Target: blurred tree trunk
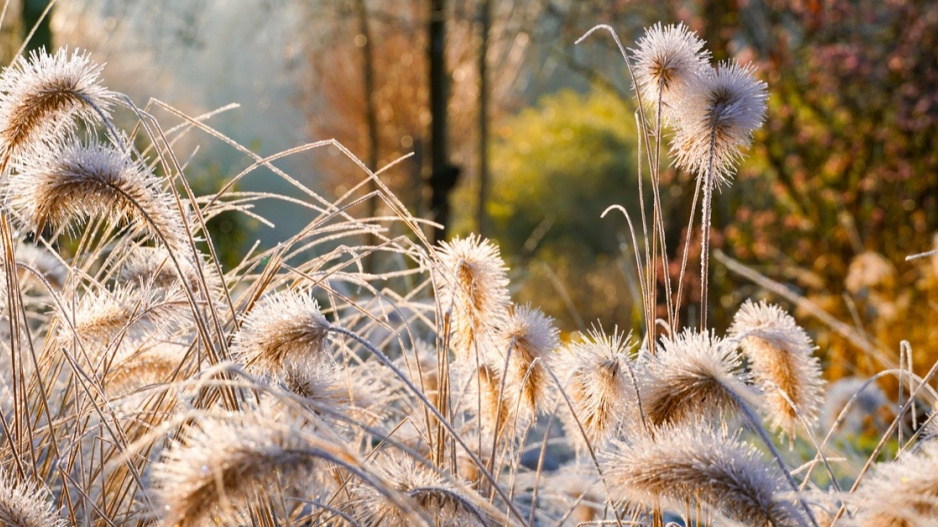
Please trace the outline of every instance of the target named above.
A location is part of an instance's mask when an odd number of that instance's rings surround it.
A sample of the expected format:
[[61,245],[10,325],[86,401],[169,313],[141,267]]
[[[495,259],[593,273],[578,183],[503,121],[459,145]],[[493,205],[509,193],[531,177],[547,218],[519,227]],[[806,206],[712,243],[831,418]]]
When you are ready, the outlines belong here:
[[44,48],[51,53],[52,49],[52,33],[50,24],[51,14],[51,7],[48,13],[45,12],[49,5],[49,0],[23,0],[21,16],[23,36],[26,39],[35,26],[35,31],[25,48],[27,52],[41,48]]
[[434,231],[433,241],[445,240],[449,221],[449,195],[458,181],[460,169],[448,163],[447,123],[448,86],[445,62],[445,0],[430,0],[430,6],[428,35],[430,107],[431,113],[431,136],[430,140],[431,158],[431,171],[429,183],[431,193],[430,202],[431,219],[443,227]]
[[[379,162],[379,135],[376,104],[374,98],[376,90],[372,36],[369,28],[367,7],[364,0],[356,0],[355,9],[359,25],[359,32],[362,37],[362,69],[366,119],[368,132],[367,166],[372,171],[377,171]],[[379,200],[378,195],[374,195],[367,200],[367,218],[376,218]],[[375,194],[378,189],[375,179],[369,179],[368,191]],[[366,241],[366,245],[373,246],[376,242],[376,238],[373,234],[369,234]],[[370,254],[364,261],[366,269],[371,270],[373,259]]]
[[487,67],[488,44],[491,25],[491,16],[492,4],[491,0],[482,0],[480,16],[481,33],[478,68],[479,78],[479,176],[477,222],[477,230],[480,235],[485,236],[487,219],[486,210],[487,197],[489,182],[489,153],[488,149],[489,135],[489,87]]

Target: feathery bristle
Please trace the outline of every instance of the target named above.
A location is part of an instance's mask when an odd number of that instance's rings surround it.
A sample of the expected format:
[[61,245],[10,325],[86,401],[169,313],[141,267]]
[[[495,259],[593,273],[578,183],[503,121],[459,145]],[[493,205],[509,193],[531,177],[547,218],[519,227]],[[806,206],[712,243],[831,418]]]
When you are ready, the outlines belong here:
[[497,247],[489,241],[471,234],[468,238],[457,238],[450,242],[442,242],[438,254],[446,271],[438,277],[439,302],[444,311],[452,309],[453,346],[459,358],[466,358],[472,355],[475,343],[482,334],[494,336],[495,330],[506,319],[509,302],[507,271]]
[[758,454],[752,447],[735,438],[729,438],[713,432],[707,424],[691,423],[687,426],[660,429],[654,438],[640,434],[628,442],[616,442],[606,455],[607,478],[614,496],[645,507],[662,502],[677,511],[696,502],[747,526],[766,526],[801,525],[800,517],[791,503],[782,501],[775,496],[785,481]]
[[134,232],[146,233],[156,239],[162,236],[171,247],[179,247],[184,236],[181,222],[171,212],[177,209],[161,189],[159,182],[143,164],[133,161],[129,156],[113,147],[93,140],[86,145],[74,137],[68,137],[56,143],[40,143],[16,163],[6,191],[11,208],[21,216],[26,225],[40,233],[46,224],[56,228],[67,226],[73,222],[102,217],[116,225],[123,221],[129,221]]
[[[587,438],[593,445],[599,445],[612,437],[622,425],[633,425],[641,420],[637,398],[638,394],[628,369],[632,366],[628,353],[630,345],[629,339],[618,333],[607,335],[595,329],[590,332],[585,340],[568,345],[558,357],[557,371],[566,372],[567,377],[564,383],[565,390],[570,398],[577,416],[585,430]],[[580,439],[575,423],[568,423],[568,437]],[[634,382],[640,382],[638,376]]]
[[659,23],[645,30],[645,34],[637,41],[637,49],[633,50],[635,61],[634,74],[636,84],[646,105],[657,106],[660,92],[663,115],[670,117],[678,110],[675,106],[686,85],[694,80],[701,72],[708,68],[710,53],[704,49],[704,42],[683,24],[663,26]]
[[325,360],[327,339],[330,325],[319,309],[318,303],[310,294],[293,291],[270,294],[259,301],[249,313],[236,338],[233,352],[234,356],[252,372],[275,376],[280,373],[285,361],[303,362]]
[[97,83],[102,67],[94,64],[86,53],[74,51],[70,56],[67,49],[61,49],[52,55],[43,50],[32,51],[27,59],[20,55],[0,76],[0,148],[3,152],[3,166],[11,158],[38,139],[55,136],[58,129],[76,118],[91,121],[99,119],[98,109],[106,116],[115,96]]
[[538,309],[526,305],[514,307],[500,336],[499,351],[503,353],[510,352],[507,373],[507,387],[511,406],[517,405],[520,399],[521,411],[528,415],[533,415],[536,411],[549,403],[549,390],[552,385],[549,376],[544,370],[545,366],[544,362],[559,345],[559,334],[553,323],[553,319],[545,315]]
[[[741,338],[741,347],[748,359],[754,381],[763,387],[763,398],[772,418],[773,424],[792,437],[798,422],[798,412],[809,424],[817,418],[823,398],[824,384],[818,358],[812,356],[813,345],[809,336],[795,322],[791,316],[775,305],[767,305],[764,301],[757,304],[747,300],[740,308],[729,331],[732,338]],[[779,392],[780,388],[796,406],[794,410]]]
[[677,425],[693,419],[718,420],[728,412],[737,411],[739,398],[747,395],[747,387],[734,373],[739,369],[741,361],[737,348],[710,333],[701,333],[687,329],[673,339],[663,338],[659,353],[649,361],[648,368],[650,379],[645,385],[648,389],[642,394],[645,411],[655,427],[668,423]]
[[160,462],[152,467],[156,498],[162,504],[167,525],[189,526],[211,524],[221,517],[229,524],[241,524],[247,508],[255,498],[256,490],[266,488],[281,488],[286,491],[304,482],[314,471],[318,460],[332,456],[339,460],[343,455],[340,451],[329,455],[327,445],[310,443],[312,437],[303,433],[296,424],[277,421],[254,414],[239,414],[223,419],[204,419],[190,429],[183,440],[167,450]]
[[[443,477],[406,456],[385,455],[378,458],[378,472],[392,489],[411,499],[414,506],[420,512],[433,519],[433,525],[487,525],[486,516],[473,504],[473,500],[462,490],[458,489]],[[364,526],[405,527],[411,526],[414,519],[414,512],[402,509],[372,487],[363,485],[356,488],[353,494],[353,499],[348,504],[357,520]]]
[[926,443],[915,453],[907,452],[891,463],[881,463],[874,466],[870,475],[862,483],[851,500],[860,506],[857,518],[860,525],[881,526],[897,526],[934,525],[938,520],[938,442],[931,441]]
[[750,145],[753,131],[762,125],[766,109],[767,92],[765,83],[753,77],[754,69],[751,65],[741,66],[735,63],[721,63],[715,68],[701,73],[684,92],[678,114],[679,125],[672,143],[672,152],[677,166],[703,177],[707,175],[712,152],[714,173],[709,176],[710,184],[715,187],[728,182],[741,156],[741,151]]
[[64,527],[66,523],[55,511],[47,490],[34,484],[14,483],[4,471],[0,471],[0,525],[22,527]]

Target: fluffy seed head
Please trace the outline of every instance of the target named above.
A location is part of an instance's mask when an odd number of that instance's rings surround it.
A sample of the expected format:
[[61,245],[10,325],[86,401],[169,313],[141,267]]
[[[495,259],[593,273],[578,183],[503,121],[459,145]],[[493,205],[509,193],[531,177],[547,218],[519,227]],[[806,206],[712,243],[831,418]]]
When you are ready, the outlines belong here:
[[[570,345],[564,349],[558,359],[556,370],[568,374],[563,387],[570,398],[577,416],[585,430],[588,439],[594,445],[601,444],[612,437],[622,425],[631,425],[639,422],[640,418],[636,389],[629,369],[636,370],[628,355],[629,339],[618,333],[607,335],[597,330],[592,330],[585,340]],[[568,424],[569,436],[580,438],[575,422]],[[641,382],[641,377],[636,377],[635,382]]]
[[245,524],[243,516],[258,489],[281,488],[287,490],[302,482],[314,472],[316,459],[340,458],[342,454],[313,439],[296,425],[252,415],[233,415],[225,419],[205,419],[188,431],[184,439],[167,450],[160,462],[152,467],[156,497],[165,512],[164,524],[186,526],[215,524],[215,519],[222,517],[230,524]]
[[182,299],[173,299],[165,298],[150,291],[143,291],[127,287],[120,287],[112,291],[99,289],[86,292],[79,300],[74,313],[57,313],[62,321],[59,338],[68,342],[75,336],[67,320],[73,320],[76,333],[85,341],[105,344],[153,332],[168,333],[189,315],[188,307]]
[[852,377],[846,377],[838,380],[829,385],[821,412],[820,422],[823,430],[831,430],[849,402],[850,406],[838,427],[838,432],[847,435],[879,435],[884,432],[893,416],[889,400],[881,388],[874,382],[866,386],[867,379]]
[[[457,488],[443,477],[407,456],[383,455],[377,460],[378,472],[394,491],[398,492],[409,498],[418,511],[433,519],[433,525],[487,525],[488,517],[476,507],[467,492]],[[413,524],[414,516],[413,512],[402,509],[371,486],[361,485],[354,490],[353,498],[348,505],[354,512],[355,517],[362,525],[396,527],[406,527]]]
[[49,495],[45,489],[32,484],[21,483],[17,484],[4,472],[0,472],[0,525],[5,525],[21,527],[64,527],[66,523],[55,511]]
[[672,152],[676,165],[701,177],[707,177],[712,152],[713,173],[709,183],[714,186],[729,182],[743,151],[750,145],[753,132],[762,125],[766,109],[767,91],[765,83],[754,78],[754,67],[725,62],[712,69],[703,72],[688,86],[682,99],[678,119],[678,127],[672,142]]
[[252,372],[275,376],[280,373],[286,361],[322,361],[326,352],[326,341],[330,325],[319,309],[317,301],[311,295],[295,291],[287,291],[269,295],[258,302],[247,316],[236,339],[233,355]]
[[857,517],[859,525],[893,526],[933,525],[938,516],[938,442],[928,441],[914,454],[907,451],[894,462],[874,464],[872,472],[861,484],[854,497],[859,512]]
[[651,422],[657,427],[668,423],[675,425],[696,419],[719,420],[726,412],[738,410],[738,399],[747,395],[747,387],[735,374],[740,365],[740,357],[736,349],[711,333],[701,333],[688,329],[672,339],[663,338],[659,353],[649,361],[648,370],[650,379],[646,384],[647,390],[642,395],[645,410]]
[[559,345],[559,336],[551,318],[545,315],[539,309],[526,306],[514,306],[500,337],[499,351],[504,353],[511,349],[507,373],[508,387],[512,406],[517,405],[520,397],[521,411],[530,416],[549,402],[549,390],[552,385],[544,363]]
[[710,52],[703,49],[705,43],[683,24],[663,26],[659,23],[645,30],[645,34],[637,41],[637,49],[632,50],[635,58],[634,74],[636,84],[641,93],[644,103],[653,107],[657,106],[660,92],[663,114],[670,115],[677,110],[675,105],[686,86],[708,67]]
[[729,438],[714,432],[708,425],[697,423],[692,426],[660,429],[655,438],[645,435],[636,436],[632,442],[616,442],[604,457],[608,469],[607,478],[614,496],[625,499],[634,504],[647,507],[660,501],[678,511],[696,502],[745,525],[754,526],[802,525],[799,515],[792,505],[777,498],[776,494],[783,482],[781,476],[767,464],[752,447],[735,438]]
[[493,243],[471,234],[468,238],[457,238],[450,242],[443,242],[438,253],[444,268],[437,281],[439,300],[444,312],[452,308],[452,323],[453,345],[459,358],[466,358],[472,355],[476,341],[487,336],[494,336],[496,328],[506,319],[509,302],[507,270],[499,255],[499,250]]
[[[797,325],[791,316],[775,305],[767,305],[764,301],[757,304],[747,300],[736,314],[729,333],[732,337],[739,338],[743,352],[747,356],[754,381],[763,387],[764,405],[770,414],[773,424],[792,437],[798,422],[798,412],[809,423],[816,421],[823,398],[824,383],[818,359],[813,356],[813,343],[804,330]],[[783,391],[794,404],[796,409],[792,408],[779,391]]]
[[[149,286],[161,288],[169,288],[182,282],[186,284],[193,291],[197,290],[199,282],[198,272],[192,259],[181,255],[177,256],[183,275],[180,280],[180,274],[170,257],[169,252],[163,247],[134,246],[128,253],[120,268],[119,277],[122,282],[128,282],[143,287]],[[220,286],[220,282],[214,274],[209,272],[208,266],[202,266],[210,287],[215,288]]]
[[57,142],[42,142],[17,161],[6,192],[11,207],[29,227],[40,233],[46,224],[56,228],[67,226],[76,220],[81,222],[91,218],[105,217],[115,225],[128,220],[134,233],[145,233],[156,239],[159,233],[173,247],[179,247],[183,238],[181,222],[172,213],[175,207],[160,187],[159,182],[142,163],[133,161],[123,152],[113,147],[93,140],[87,145],[72,136]]
[[106,115],[115,95],[98,84],[101,66],[94,64],[86,53],[75,51],[70,55],[66,49],[61,49],[52,56],[44,50],[33,51],[27,58],[20,56],[0,76],[0,149],[2,153],[4,167],[11,156],[15,156],[37,139],[54,136],[56,131],[76,118],[91,121],[100,118],[94,106]]
[[[161,384],[169,381],[173,375],[180,367],[185,357],[189,347],[168,342],[159,342],[134,349],[132,353],[112,365],[106,379],[105,387],[108,395],[113,398],[129,394],[149,386]],[[179,378],[185,378],[184,369]]]

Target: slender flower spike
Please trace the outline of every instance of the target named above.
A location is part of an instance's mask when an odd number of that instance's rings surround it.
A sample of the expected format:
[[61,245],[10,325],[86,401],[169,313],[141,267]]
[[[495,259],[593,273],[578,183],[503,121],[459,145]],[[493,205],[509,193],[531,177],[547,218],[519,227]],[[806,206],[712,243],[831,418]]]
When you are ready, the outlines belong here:
[[663,115],[673,117],[678,109],[676,105],[687,85],[694,80],[709,67],[710,52],[703,49],[705,43],[683,24],[663,26],[659,23],[646,29],[645,33],[637,42],[637,49],[632,50],[635,58],[634,76],[635,82],[645,104],[655,108],[661,100]]
[[710,188],[729,182],[743,150],[750,145],[753,132],[762,125],[766,109],[767,88],[765,83],[754,78],[754,66],[741,66],[734,62],[722,62],[714,69],[705,70],[690,83],[682,98],[679,114],[679,126],[672,143],[672,152],[677,166],[707,178]]
[[321,312],[315,299],[308,294],[290,291],[266,296],[251,310],[236,338],[233,354],[252,372],[276,376],[281,374],[286,362],[322,361],[326,352],[326,341],[330,325]]
[[171,212],[177,208],[160,188],[160,183],[142,163],[133,161],[128,155],[112,146],[92,140],[87,146],[73,136],[60,141],[39,143],[25,156],[18,160],[6,191],[11,208],[20,215],[27,225],[39,232],[47,224],[56,228],[66,226],[76,220],[82,221],[88,218],[106,217],[115,224],[129,219],[133,230],[144,232],[156,239],[161,237],[172,247],[179,247],[183,238],[181,220]]
[[[771,416],[773,423],[791,437],[798,423],[798,412],[809,424],[817,418],[823,398],[824,383],[818,359],[812,355],[814,346],[805,331],[796,324],[793,318],[777,306],[746,301],[734,317],[730,332],[731,337],[739,339],[743,352],[747,356],[754,379],[763,388],[765,405]],[[791,406],[780,391],[787,395],[796,408]]]
[[65,48],[52,55],[43,50],[32,52],[28,58],[18,57],[0,76],[0,163],[0,171],[4,170],[9,160],[37,139],[47,137],[75,118],[91,121],[107,115],[115,95],[98,84],[101,66],[94,64],[86,53],[75,51],[70,55]]
[[485,349],[487,343],[478,341],[494,337],[496,329],[506,320],[509,301],[507,270],[496,246],[487,240],[472,235],[467,238],[442,243],[439,253],[444,269],[438,280],[440,295],[439,301],[445,313],[451,309],[452,319],[453,346],[460,358],[471,357],[477,343]]
[[648,366],[650,378],[642,397],[648,417],[656,427],[666,424],[677,425],[693,420],[717,421],[727,413],[733,413],[739,409],[739,402],[748,396],[748,388],[736,375],[741,363],[739,354],[735,347],[708,332],[700,333],[690,330],[686,330],[672,339],[664,338],[658,355],[652,358]]
[[707,507],[747,526],[783,526],[804,524],[793,505],[777,496],[784,482],[780,474],[766,463],[752,447],[733,437],[725,437],[708,426],[693,423],[688,426],[661,429],[654,438],[646,435],[638,435],[630,442],[617,442],[606,456],[607,476],[613,497],[625,499],[636,505],[650,506],[661,502],[677,511],[696,503]]

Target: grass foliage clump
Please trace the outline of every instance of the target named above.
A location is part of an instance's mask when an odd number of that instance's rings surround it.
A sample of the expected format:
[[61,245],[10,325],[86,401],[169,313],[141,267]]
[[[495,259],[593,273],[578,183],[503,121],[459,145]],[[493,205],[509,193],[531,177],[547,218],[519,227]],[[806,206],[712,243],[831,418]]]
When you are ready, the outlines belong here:
[[[699,320],[680,321],[680,283],[657,275],[658,259],[668,259],[658,177],[669,147],[676,165],[695,174],[701,203],[703,305],[706,301],[712,190],[728,183],[765,110],[766,90],[752,66],[711,65],[703,43],[683,25],[650,28],[631,54],[619,46],[637,84],[641,160],[651,173],[650,196],[642,195],[639,223],[622,207],[631,232],[645,321],[628,332],[595,328],[582,338],[562,340],[553,320],[535,306],[513,304],[506,267],[494,242],[473,235],[436,245],[427,242],[424,222],[410,214],[374,173],[333,140],[310,144],[294,152],[329,146],[344,153],[375,186],[388,215],[356,218],[354,206],[369,197],[352,191],[333,201],[303,186],[305,200],[224,189],[209,196],[194,196],[173,143],[184,133],[219,138],[254,161],[251,170],[262,167],[299,186],[272,164],[195,118],[155,99],[143,108],[98,84],[99,68],[86,53],[39,53],[17,60],[0,75],[0,144],[2,287],[0,358],[0,522],[15,525],[558,525],[661,525],[677,517],[692,525],[926,524],[936,519],[935,447],[920,432],[916,404],[934,396],[929,380],[896,371],[909,390],[878,444],[865,454],[831,438],[858,397],[848,396],[828,431],[817,426],[826,394],[813,342],[786,311],[764,302],[743,304],[726,336],[709,328],[705,308]],[[252,204],[265,198],[304,206],[313,219],[274,249],[251,251],[227,273],[219,266],[206,221],[222,212],[251,213]],[[891,444],[899,459],[872,465]],[[663,286],[667,316],[658,320],[657,298]]]

